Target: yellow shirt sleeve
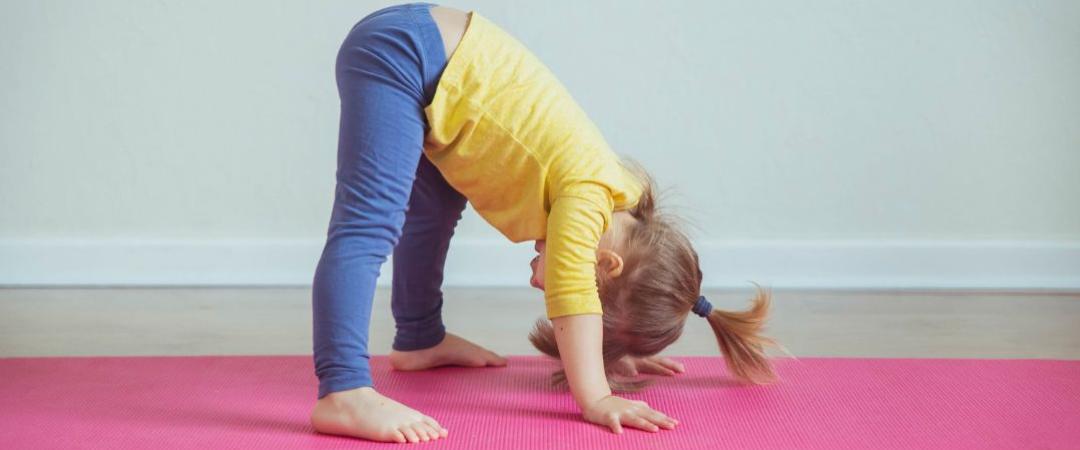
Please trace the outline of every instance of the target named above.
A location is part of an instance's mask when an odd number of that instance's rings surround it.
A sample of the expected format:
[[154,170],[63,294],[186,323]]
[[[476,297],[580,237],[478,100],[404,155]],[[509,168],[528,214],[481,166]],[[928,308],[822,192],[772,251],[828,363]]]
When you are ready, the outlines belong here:
[[580,314],[603,314],[596,279],[596,250],[602,235],[608,228],[612,218],[613,200],[605,187],[591,183],[586,183],[557,196],[553,202],[549,213],[547,227],[545,271],[545,303],[548,318]]

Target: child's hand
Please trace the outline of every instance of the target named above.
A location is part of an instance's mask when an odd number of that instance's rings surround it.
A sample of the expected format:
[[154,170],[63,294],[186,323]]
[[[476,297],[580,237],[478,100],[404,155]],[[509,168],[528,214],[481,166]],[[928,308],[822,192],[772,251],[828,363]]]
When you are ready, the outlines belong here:
[[668,417],[662,413],[651,408],[644,401],[634,401],[610,395],[597,401],[584,411],[584,418],[589,422],[609,427],[615,434],[622,434],[622,425],[625,425],[652,432],[657,432],[661,426],[666,429],[673,429],[678,421]]
[[682,363],[676,361],[666,357],[654,356],[639,358],[637,357],[625,356],[615,363],[611,369],[616,373],[626,376],[636,376],[640,373],[663,375],[671,376],[677,373],[685,373],[685,368]]

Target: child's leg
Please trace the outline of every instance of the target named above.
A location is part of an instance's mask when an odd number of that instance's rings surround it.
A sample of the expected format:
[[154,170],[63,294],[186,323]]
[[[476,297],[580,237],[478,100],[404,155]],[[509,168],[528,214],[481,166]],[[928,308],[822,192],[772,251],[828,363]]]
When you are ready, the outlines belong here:
[[389,359],[391,366],[398,370],[420,370],[447,365],[475,367],[505,366],[505,358],[451,333],[447,333],[441,319],[443,271],[450,242],[456,225],[466,204],[466,199],[446,182],[442,175],[427,158],[421,158],[417,170],[402,236],[393,254],[394,271],[393,276],[392,305],[397,331]]
[[391,300],[397,331],[393,344],[394,349],[400,351],[410,351],[430,348],[440,343],[445,336],[445,328],[441,319],[443,270],[450,242],[456,225],[466,204],[466,198],[451,187],[433,164],[426,158],[421,157],[418,165],[407,212],[402,236],[393,253],[393,279]]
[[317,267],[313,283],[314,355],[315,368],[319,381],[319,399],[330,393],[371,385],[367,349],[371,307],[379,269],[400,238],[417,165],[421,157],[426,125],[422,109],[432,95],[445,61],[437,29],[429,18],[422,28],[416,28],[427,7],[405,5],[382,10],[364,19],[349,33],[338,54],[336,72],[341,109],[338,149],[337,184],[327,240]]

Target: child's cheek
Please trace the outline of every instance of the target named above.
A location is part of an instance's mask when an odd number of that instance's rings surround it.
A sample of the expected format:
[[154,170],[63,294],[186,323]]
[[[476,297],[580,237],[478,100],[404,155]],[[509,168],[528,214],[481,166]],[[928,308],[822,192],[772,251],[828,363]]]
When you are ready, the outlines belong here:
[[542,254],[540,261],[538,265],[536,276],[539,283],[539,287],[542,291],[544,289],[545,277],[545,270],[544,257]]
[[537,261],[534,267],[532,276],[530,280],[530,284],[537,289],[544,290],[544,272],[545,274],[544,253],[537,256]]

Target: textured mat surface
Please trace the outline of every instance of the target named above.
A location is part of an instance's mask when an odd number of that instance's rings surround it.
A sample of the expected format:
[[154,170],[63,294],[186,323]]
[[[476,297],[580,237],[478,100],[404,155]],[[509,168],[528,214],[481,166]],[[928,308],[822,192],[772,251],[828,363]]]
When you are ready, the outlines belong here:
[[[546,386],[554,362],[537,357],[511,357],[508,367],[483,369],[443,368],[417,373],[391,372],[384,356],[372,359],[376,385],[385,393],[437,418],[451,433],[445,440],[411,445],[447,449],[507,448],[512,449],[579,448],[583,449],[852,448],[1080,448],[1080,361],[984,360],[823,359],[781,360],[778,364],[783,381],[775,386],[742,387],[729,382],[719,358],[681,357],[689,371],[673,378],[658,377],[659,383],[643,393],[627,396],[643,400],[681,421],[677,429],[653,434],[629,429],[621,437],[581,421],[569,394]],[[137,357],[0,359],[0,447],[7,448],[392,448],[401,444],[380,444],[314,434],[306,419],[316,395],[309,356],[253,357]]]

